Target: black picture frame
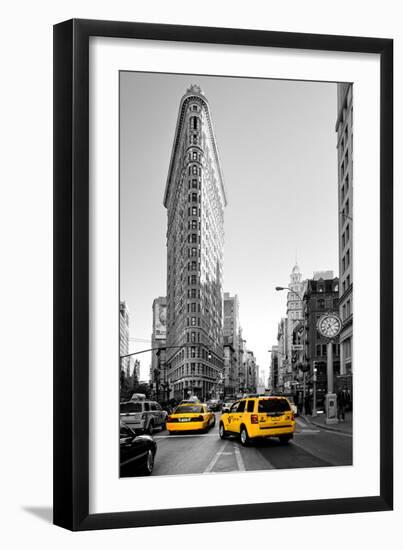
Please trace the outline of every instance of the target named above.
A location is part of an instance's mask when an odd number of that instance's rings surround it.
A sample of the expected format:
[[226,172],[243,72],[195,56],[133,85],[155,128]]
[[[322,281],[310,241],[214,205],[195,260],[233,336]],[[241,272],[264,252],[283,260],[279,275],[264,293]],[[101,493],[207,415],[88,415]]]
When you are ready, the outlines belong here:
[[[393,504],[393,39],[305,34],[282,32],[72,19],[54,26],[54,523],[70,530],[83,530],[242,520],[392,510]],[[89,512],[89,222],[89,39],[93,36],[269,47],[348,52],[374,53],[380,55],[380,244],[380,412],[380,493],[369,497],[265,503],[93,514]]]

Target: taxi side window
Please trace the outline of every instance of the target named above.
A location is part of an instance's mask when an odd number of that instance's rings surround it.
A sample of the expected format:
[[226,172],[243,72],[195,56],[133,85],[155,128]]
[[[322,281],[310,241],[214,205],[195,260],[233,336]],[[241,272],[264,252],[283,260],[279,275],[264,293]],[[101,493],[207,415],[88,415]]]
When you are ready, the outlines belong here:
[[244,412],[245,410],[246,401],[241,401],[239,404],[237,411],[238,412]]
[[233,404],[230,410],[231,413],[236,412],[237,412],[238,407],[239,403],[240,402],[237,402]]
[[152,411],[156,411],[157,409],[157,407],[155,403],[151,403],[150,406],[151,404],[151,409]]
[[253,400],[249,400],[247,403],[247,412],[249,413],[253,413],[254,409],[254,402]]
[[149,407],[149,403],[145,402],[144,405],[144,411],[148,411],[150,410]]

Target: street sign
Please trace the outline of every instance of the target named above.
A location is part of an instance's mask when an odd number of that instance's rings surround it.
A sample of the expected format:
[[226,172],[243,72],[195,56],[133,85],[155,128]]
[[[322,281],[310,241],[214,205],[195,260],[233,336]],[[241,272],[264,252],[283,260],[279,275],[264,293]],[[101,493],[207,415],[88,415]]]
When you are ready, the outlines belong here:
[[304,347],[303,344],[292,344],[292,350],[295,351],[303,351]]

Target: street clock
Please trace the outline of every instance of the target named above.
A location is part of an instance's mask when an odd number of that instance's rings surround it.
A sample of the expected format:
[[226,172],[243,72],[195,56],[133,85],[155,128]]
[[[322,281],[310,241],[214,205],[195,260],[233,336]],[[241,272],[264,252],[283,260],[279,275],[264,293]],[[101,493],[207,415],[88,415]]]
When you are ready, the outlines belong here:
[[342,323],[340,317],[336,314],[332,313],[328,313],[320,317],[317,324],[317,328],[320,334],[325,337],[330,339],[336,337],[340,332],[342,327]]

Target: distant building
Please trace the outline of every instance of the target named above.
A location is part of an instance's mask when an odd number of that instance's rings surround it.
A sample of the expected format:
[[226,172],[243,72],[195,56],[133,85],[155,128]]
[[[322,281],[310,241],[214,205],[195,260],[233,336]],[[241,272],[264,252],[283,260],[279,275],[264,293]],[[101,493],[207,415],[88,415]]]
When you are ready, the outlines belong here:
[[246,378],[246,341],[243,337],[242,329],[240,326],[239,330],[238,343],[239,343],[238,354],[238,361],[237,365],[238,373],[237,371],[236,390],[238,395],[243,393],[245,390],[247,381]]
[[296,367],[297,350],[295,349],[294,334],[294,328],[300,323],[303,318],[303,298],[306,286],[306,281],[302,281],[302,277],[297,263],[293,268],[290,276],[289,289],[287,296],[287,339],[285,352],[288,360],[288,367],[285,379],[286,393],[295,393],[296,379],[297,376]]
[[291,390],[291,364],[289,355],[288,334],[288,318],[282,318],[278,325],[277,343],[278,367],[277,388],[279,392],[289,393]]
[[340,335],[340,370],[342,375],[350,375],[352,371],[353,337],[353,207],[353,162],[352,158],[353,148],[353,86],[349,83],[339,83],[337,90],[337,101],[338,109],[336,126],[338,159],[338,188],[339,236],[339,273],[340,277],[339,298],[339,312],[343,325]]
[[223,387],[224,398],[235,397],[239,390],[239,378],[238,367],[237,354],[232,342],[228,337],[224,336],[224,344],[223,348],[224,352],[224,364],[223,379],[224,389]]
[[[155,384],[155,376],[160,377],[160,373],[156,373],[156,369],[160,368],[165,369],[165,358],[166,336],[166,308],[167,306],[166,297],[159,297],[153,300],[152,309],[153,319],[152,324],[151,347],[154,351],[152,351],[151,356],[150,381]],[[160,354],[156,348],[162,349],[163,356]]]
[[258,368],[256,363],[256,359],[252,350],[246,350],[245,373],[245,391],[250,393],[256,392],[257,382],[257,372]]
[[[227,386],[226,393],[233,395],[239,392],[239,378],[240,352],[240,337],[241,331],[239,317],[239,301],[237,295],[232,296],[227,291],[224,295],[224,321],[223,325],[224,347],[224,370],[229,376],[225,376]],[[228,371],[228,363],[230,357],[231,359],[231,372]]]
[[[319,333],[317,329],[317,324],[320,317],[326,313],[338,313],[339,309],[339,279],[335,277],[327,279],[312,279],[307,281],[307,286],[304,298],[305,338],[305,355],[307,363],[309,367],[307,379],[311,383],[314,366],[317,368],[317,391],[318,405],[322,401],[327,389],[327,344],[328,340]],[[333,364],[334,372],[336,376],[340,373],[339,346],[339,340],[337,336],[333,344]]]
[[279,384],[278,382],[279,376],[279,349],[278,345],[273,345],[271,349],[271,354],[270,377],[270,382],[271,390],[273,394],[277,393]]
[[132,363],[132,367],[131,369],[133,380],[135,380],[138,382],[140,379],[140,361],[132,357],[129,359],[133,359]]
[[164,199],[167,215],[167,348],[166,360],[169,376],[169,385],[175,399],[181,399],[192,394],[207,399],[215,395],[223,373],[224,362],[223,349],[223,275],[224,211],[227,201],[209,105],[200,87],[192,85],[181,99]]
[[223,334],[224,338],[227,338],[227,341],[232,343],[236,351],[239,346],[239,327],[240,329],[239,320],[239,301],[237,295],[231,296],[229,292],[224,292],[224,315]]
[[[120,313],[119,317],[120,331],[120,342],[119,340],[120,357],[124,356],[129,354],[129,313],[127,305],[125,301],[120,301]],[[130,361],[128,356],[120,360],[120,368],[121,372],[123,371],[125,377],[130,377]]]

